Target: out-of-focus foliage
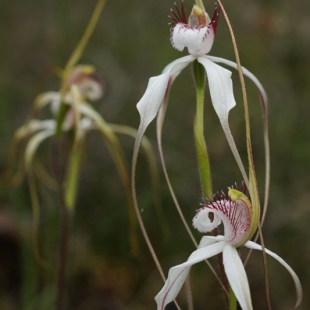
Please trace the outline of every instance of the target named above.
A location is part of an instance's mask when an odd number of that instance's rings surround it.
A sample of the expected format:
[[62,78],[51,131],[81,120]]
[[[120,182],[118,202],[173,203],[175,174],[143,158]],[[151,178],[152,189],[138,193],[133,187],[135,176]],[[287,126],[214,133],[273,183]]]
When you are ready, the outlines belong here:
[[[277,253],[289,263],[299,276],[305,292],[310,291],[310,240],[309,236],[310,202],[309,182],[310,156],[309,136],[310,90],[309,66],[310,62],[310,25],[308,0],[257,1],[224,1],[235,32],[243,65],[254,73],[264,85],[269,96],[270,135],[271,143],[271,191],[269,208],[264,229],[266,246]],[[155,309],[153,298],[163,285],[142,238],[140,242],[142,253],[139,257],[131,257],[128,239],[128,225],[125,193],[106,149],[96,147],[100,138],[95,132],[86,143],[92,151],[85,159],[71,239],[67,297],[69,309]],[[32,99],[49,85],[58,88],[57,81],[49,72],[50,65],[63,66],[84,31],[96,1],[2,0],[0,15],[0,65],[0,133],[1,137],[0,154],[1,173],[5,170],[8,151],[14,132],[25,120],[29,112]],[[182,54],[172,49],[169,40],[168,14],[173,1],[132,0],[126,1],[112,0],[107,3],[97,28],[80,62],[94,64],[107,90],[107,97],[95,104],[106,120],[137,127],[139,120],[135,105],[143,94],[149,77],[159,74],[166,64]],[[12,191],[3,177],[1,181],[0,230],[0,268],[1,272],[0,309],[14,309],[12,299],[21,302],[15,309],[47,309],[52,307],[55,278],[53,270],[42,272],[33,259],[30,239],[31,211],[27,183]],[[170,175],[189,224],[201,200],[192,126],[195,109],[195,89],[190,69],[185,69],[172,88],[163,137],[164,150]],[[156,220],[151,191],[151,183],[145,160],[142,155],[137,170],[139,200],[146,226],[166,272],[169,267],[185,260],[193,247],[175,211],[163,177],[161,189],[163,204],[171,230],[171,237],[165,239]],[[209,149],[215,189],[221,189],[241,179],[213,110],[207,97],[206,108],[206,137]],[[56,265],[59,234],[59,217],[58,198],[42,187],[46,202],[43,206],[46,215],[41,219],[43,252],[52,264]],[[213,310],[223,303],[220,287],[205,264],[193,267],[192,284],[196,309],[203,309],[206,304]],[[274,309],[288,309],[293,302],[293,284],[285,270],[269,259],[271,295]],[[260,107],[255,88],[248,83],[254,154],[261,194],[263,192],[264,168]],[[253,253],[247,268],[255,309],[267,308],[263,295],[264,285],[262,261],[259,253]],[[233,73],[237,106],[231,114],[231,127],[245,160],[246,153],[241,98],[237,73]],[[213,49],[210,54],[234,60],[233,52],[224,20],[221,19]],[[129,162],[132,155],[133,140],[121,137]],[[146,133],[155,144],[155,126],[151,125]],[[301,309],[307,309],[310,303],[309,297],[306,293]],[[213,12],[213,1],[203,1],[207,10]],[[184,0],[187,11],[191,9],[192,1]]]

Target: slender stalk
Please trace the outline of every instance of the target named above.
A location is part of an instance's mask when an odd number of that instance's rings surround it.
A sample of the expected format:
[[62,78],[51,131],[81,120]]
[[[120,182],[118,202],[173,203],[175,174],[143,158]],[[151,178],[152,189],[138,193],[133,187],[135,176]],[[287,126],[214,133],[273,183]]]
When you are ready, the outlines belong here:
[[269,274],[268,269],[267,258],[265,248],[265,244],[263,236],[261,224],[259,222],[258,229],[259,235],[261,243],[262,249],[262,253],[264,269],[265,284],[266,298],[267,302],[268,310],[271,310],[272,309],[271,302],[270,290],[269,283]]
[[78,62],[84,50],[87,45],[92,34],[97,24],[102,11],[105,5],[106,1],[107,0],[99,0],[96,6],[92,15],[89,23],[83,35],[83,36],[77,46],[66,65],[64,72],[65,71],[66,75],[72,67]]
[[[202,184],[203,197],[212,200],[212,183],[211,176],[210,165],[207,148],[205,141],[204,134],[204,97],[205,75],[205,70],[203,66],[196,60],[193,64],[193,68],[194,76],[196,84],[196,116],[194,126],[195,138],[197,155],[198,159],[200,176]],[[226,291],[228,291],[229,287],[228,281],[226,275],[223,264],[223,260],[222,253],[217,255],[217,256],[221,279]],[[229,296],[225,295],[226,302],[228,303],[231,297],[231,293],[230,291]],[[218,230],[214,228],[213,235],[218,235]]]
[[205,70],[203,66],[196,60],[193,64],[193,68],[196,85],[196,98],[197,102],[196,107],[196,116],[194,126],[195,138],[197,155],[198,159],[200,176],[202,184],[202,189],[204,198],[212,199],[212,188],[211,177],[210,166],[207,149],[204,136],[204,97],[205,75]]
[[70,233],[70,212],[68,208],[62,203],[61,214],[62,216],[61,235],[59,253],[58,280],[57,278],[57,294],[55,310],[60,310],[64,309],[64,301],[66,285],[66,276],[68,256],[69,235]]
[[61,219],[60,238],[59,248],[58,265],[57,276],[56,297],[55,310],[60,310],[64,309],[64,300],[66,284],[66,276],[68,253],[69,238],[70,228],[70,210],[66,206],[65,202],[63,186],[62,186],[64,177],[63,168],[62,158],[60,150],[60,139],[53,141],[52,150],[52,158],[53,168],[58,185],[58,190],[60,198],[60,215]]
[[230,287],[229,290],[229,299],[230,301],[229,306],[229,310],[237,310],[237,300],[233,291]]
[[186,279],[185,282],[185,287],[187,303],[188,310],[194,310],[193,298],[192,293],[190,279],[190,274],[189,274]]
[[[140,148],[146,128],[143,127],[143,123],[140,123],[140,126],[137,132],[136,137],[133,154],[132,162],[131,181],[132,191],[132,195],[134,207],[139,225],[145,241],[157,268],[164,282],[167,280],[162,269],[160,262],[154,249],[145,227],[140,211],[137,197],[136,184],[136,169],[139,152]],[[169,91],[169,85],[168,85],[164,100],[164,104],[166,102]],[[173,300],[178,310],[182,310],[181,309],[176,300]]]
[[[252,202],[253,207],[256,212],[256,217],[260,218],[259,217],[260,209],[259,197],[253,159],[251,141],[250,128],[249,111],[247,95],[243,73],[240,59],[237,45],[234,33],[231,24],[221,0],[218,0],[218,2],[222,11],[229,30],[232,42],[237,65],[238,72],[241,86],[244,106],[245,118],[246,133],[247,145],[247,150],[249,162],[249,172],[250,186],[249,190]],[[269,154],[269,141],[267,136],[268,132],[267,113],[265,114],[266,120],[264,123],[265,129],[265,137],[266,171],[266,177],[265,194],[267,194],[267,197],[265,197],[264,209],[266,209],[268,201],[269,187],[269,175],[270,171]],[[261,224],[262,223],[258,222],[258,227],[261,238],[263,253],[265,280],[266,294],[268,309],[271,309],[271,305],[270,296],[268,274],[268,269],[265,250],[263,238],[261,230]],[[263,221],[265,216],[265,210],[263,216]]]

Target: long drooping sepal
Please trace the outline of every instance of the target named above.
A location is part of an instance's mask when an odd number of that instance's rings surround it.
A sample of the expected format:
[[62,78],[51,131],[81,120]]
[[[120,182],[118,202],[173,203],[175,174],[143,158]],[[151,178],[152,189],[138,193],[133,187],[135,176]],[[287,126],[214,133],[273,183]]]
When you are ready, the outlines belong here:
[[207,56],[202,56],[197,59],[205,68],[207,74],[209,85],[210,92],[212,103],[217,114],[225,134],[230,147],[237,163],[241,173],[244,180],[247,185],[249,184],[248,177],[238,151],[231,132],[228,121],[229,112],[236,104],[234,97],[231,76],[231,72],[223,68],[209,60]]
[[[292,277],[293,280],[295,285],[296,291],[297,296],[296,301],[294,308],[297,308],[301,303],[303,295],[302,289],[300,281],[298,277],[291,267],[279,256],[273,252],[265,248],[264,247],[264,251],[275,259],[281,264],[285,267]],[[259,245],[254,242],[250,241],[248,241],[243,245],[251,249],[257,250],[261,250],[262,252],[262,246]]]
[[33,159],[37,149],[42,142],[49,137],[51,137],[54,133],[54,131],[49,128],[48,128],[34,135],[29,141],[26,148],[25,153],[25,164],[26,170],[29,169],[33,161]]
[[[270,152],[269,139],[268,116],[268,98],[266,93],[261,83],[250,71],[243,67],[242,67],[242,73],[252,81],[258,90],[262,108],[263,113],[264,131],[265,158],[265,166],[266,164],[265,173],[265,184],[264,201],[263,212],[261,220],[262,224],[264,221],[267,209],[269,196],[270,178]],[[207,56],[210,60],[217,63],[221,63],[231,67],[237,70],[238,68],[236,63],[232,61],[217,57],[211,56]]]
[[[242,68],[240,60],[239,53],[236,41],[233,30],[225,9],[223,5],[221,0],[217,0],[228,27],[231,37],[235,55],[242,93],[244,109],[245,118],[246,140],[248,158],[249,170],[249,181],[248,188],[250,195],[251,201],[253,208],[253,215],[252,222],[250,230],[254,233],[258,227],[260,216],[260,203],[257,182],[252,151],[251,138],[250,128],[249,109],[247,95]],[[263,234],[260,234],[261,239]]]
[[164,286],[161,291],[157,294],[155,298],[157,305],[157,310],[161,310],[165,309],[165,306],[176,298],[186,279],[190,270],[191,266],[197,263],[214,256],[222,252],[226,242],[222,241],[216,242],[219,238],[215,239],[210,238],[209,240],[205,237],[203,241],[203,246],[192,253],[186,262],[182,264],[171,268],[169,272],[167,280]]
[[163,101],[168,85],[188,64],[194,60],[194,56],[186,56],[173,62],[166,67],[161,75],[154,77],[150,78],[147,88],[143,96],[137,104],[137,108],[139,112],[141,118],[139,131],[137,135],[138,137],[140,132],[145,131],[147,127],[150,123],[156,116],[159,109]]
[[226,274],[230,285],[242,309],[243,310],[251,310],[253,309],[251,300],[251,296],[247,276],[242,262],[235,247],[227,243],[226,244],[223,250],[223,261],[225,269]]
[[48,91],[50,92],[45,92],[41,94],[35,99],[34,104],[34,111],[38,111],[44,108],[45,106],[50,105],[52,109],[56,106],[59,106],[61,100],[61,96],[59,92],[53,91]]
[[161,75],[154,77],[149,80],[148,86],[143,96],[136,106],[140,114],[140,123],[136,137],[133,154],[132,165],[132,181],[131,179],[133,201],[137,218],[144,238],[159,271],[163,279],[165,279],[165,277],[156,254],[150,241],[143,222],[140,212],[137,198],[135,182],[136,180],[136,168],[138,156],[143,137],[146,130],[151,121],[155,118],[158,111],[164,99],[168,87],[179,73],[191,62],[194,60],[194,56],[186,56],[173,62],[166,67]]

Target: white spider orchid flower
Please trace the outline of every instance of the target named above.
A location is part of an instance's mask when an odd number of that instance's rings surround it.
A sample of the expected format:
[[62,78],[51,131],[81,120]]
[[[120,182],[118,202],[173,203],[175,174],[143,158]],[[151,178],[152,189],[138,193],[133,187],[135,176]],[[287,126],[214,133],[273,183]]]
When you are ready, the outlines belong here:
[[96,100],[102,97],[104,91],[101,84],[97,79],[95,73],[95,67],[86,65],[76,65],[69,73],[62,83],[64,87],[59,91],[51,91],[40,94],[35,101],[34,111],[38,111],[49,105],[54,118],[45,120],[31,119],[25,124],[17,130],[15,138],[17,142],[27,137],[30,138],[27,144],[25,152],[26,164],[28,168],[32,162],[35,153],[40,144],[48,138],[54,135],[57,130],[57,120],[61,108],[65,106],[63,120],[61,124],[61,130],[65,132],[73,129],[75,125],[80,139],[88,132],[86,131],[100,127],[105,127],[104,122],[100,115],[91,107],[88,101]]
[[[211,236],[204,236],[201,241],[197,250],[193,252],[185,263],[172,267],[169,272],[167,281],[162,289],[155,298],[158,310],[163,310],[167,304],[175,299],[189,273],[191,266],[218,254],[223,252],[223,265],[230,285],[242,309],[247,310],[253,309],[248,281],[244,266],[238,254],[237,247],[244,246],[250,249],[262,250],[262,247],[258,244],[249,240],[252,234],[251,230],[252,216],[253,218],[251,201],[241,192],[235,189],[229,189],[228,194],[228,200],[224,194],[216,196],[214,201],[208,201],[203,208],[199,209],[193,220],[193,226],[202,233],[210,232],[220,224],[223,223],[224,227],[224,236],[220,235],[215,237]],[[267,249],[263,250],[274,258],[286,268],[292,277],[296,288],[297,296],[295,307],[300,305],[302,298],[302,290],[300,282],[297,276],[290,266],[280,257]],[[212,221],[209,216],[211,212],[214,216]]]
[[64,121],[62,125],[62,130],[65,131],[72,129],[75,119],[74,107],[76,99],[77,99],[72,90],[72,86],[74,85],[79,97],[79,100],[82,104],[100,99],[103,95],[104,91],[102,85],[98,80],[95,74],[95,69],[93,66],[85,65],[77,65],[72,69],[63,83],[63,89],[66,91],[51,91],[42,93],[36,100],[35,109],[41,109],[49,104],[54,117],[58,115],[62,103],[65,104],[68,109],[66,113]]
[[[149,125],[156,116],[164,100],[167,91],[178,74],[188,65],[196,60],[205,68],[206,73],[213,106],[219,118],[228,140],[232,140],[228,123],[228,116],[229,112],[236,104],[234,97],[231,75],[230,71],[216,64],[221,63],[236,69],[237,65],[234,62],[224,59],[207,55],[211,49],[215,38],[220,11],[220,8],[216,5],[212,19],[209,18],[202,5],[201,1],[195,1],[199,4],[194,6],[188,21],[186,17],[183,2],[180,10],[176,5],[171,17],[171,42],[174,48],[181,51],[186,47],[190,55],[178,59],[169,64],[163,71],[161,75],[150,78],[147,88],[143,96],[137,104],[137,108],[140,115],[140,124],[136,140],[135,153],[137,153],[145,131]],[[267,104],[267,96],[261,84],[254,75],[244,68],[242,68],[244,75],[251,79],[257,87],[264,106]]]

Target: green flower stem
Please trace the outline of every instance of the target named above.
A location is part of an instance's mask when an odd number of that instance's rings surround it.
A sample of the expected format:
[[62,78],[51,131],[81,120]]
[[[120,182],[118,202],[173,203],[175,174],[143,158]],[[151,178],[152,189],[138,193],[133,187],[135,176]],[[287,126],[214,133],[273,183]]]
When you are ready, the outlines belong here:
[[80,59],[88,43],[90,38],[93,33],[106,2],[106,0],[99,0],[94,10],[88,25],[81,39],[66,65],[65,70],[65,74],[68,74],[70,71]]
[[[211,199],[213,198],[212,193],[213,193],[212,188],[210,165],[207,149],[204,136],[204,98],[205,76],[205,70],[203,66],[196,60],[193,64],[193,68],[194,76],[196,84],[196,116],[194,125],[194,129],[196,146],[200,175],[202,184],[203,196],[206,198]],[[236,310],[236,298],[228,283],[223,264],[222,255],[218,255],[218,261],[219,267],[221,271],[221,275],[222,281],[227,288],[227,290],[229,286],[229,310]]]
[[78,184],[80,169],[80,165],[82,157],[82,141],[77,141],[73,147],[71,153],[70,157],[68,173],[66,183],[65,190],[64,188],[65,194],[65,207],[70,211],[74,209],[75,207],[76,198],[77,194]]
[[234,293],[232,289],[231,288],[230,286],[229,288],[229,310],[237,310],[237,301]]
[[207,148],[204,137],[204,97],[205,75],[205,70],[203,66],[196,60],[193,64],[194,77],[196,82],[196,97],[197,101],[196,110],[196,116],[194,126],[194,130],[197,154],[199,166],[200,176],[201,178],[203,195],[205,198],[212,199],[212,188],[210,166],[209,159],[208,155]]

